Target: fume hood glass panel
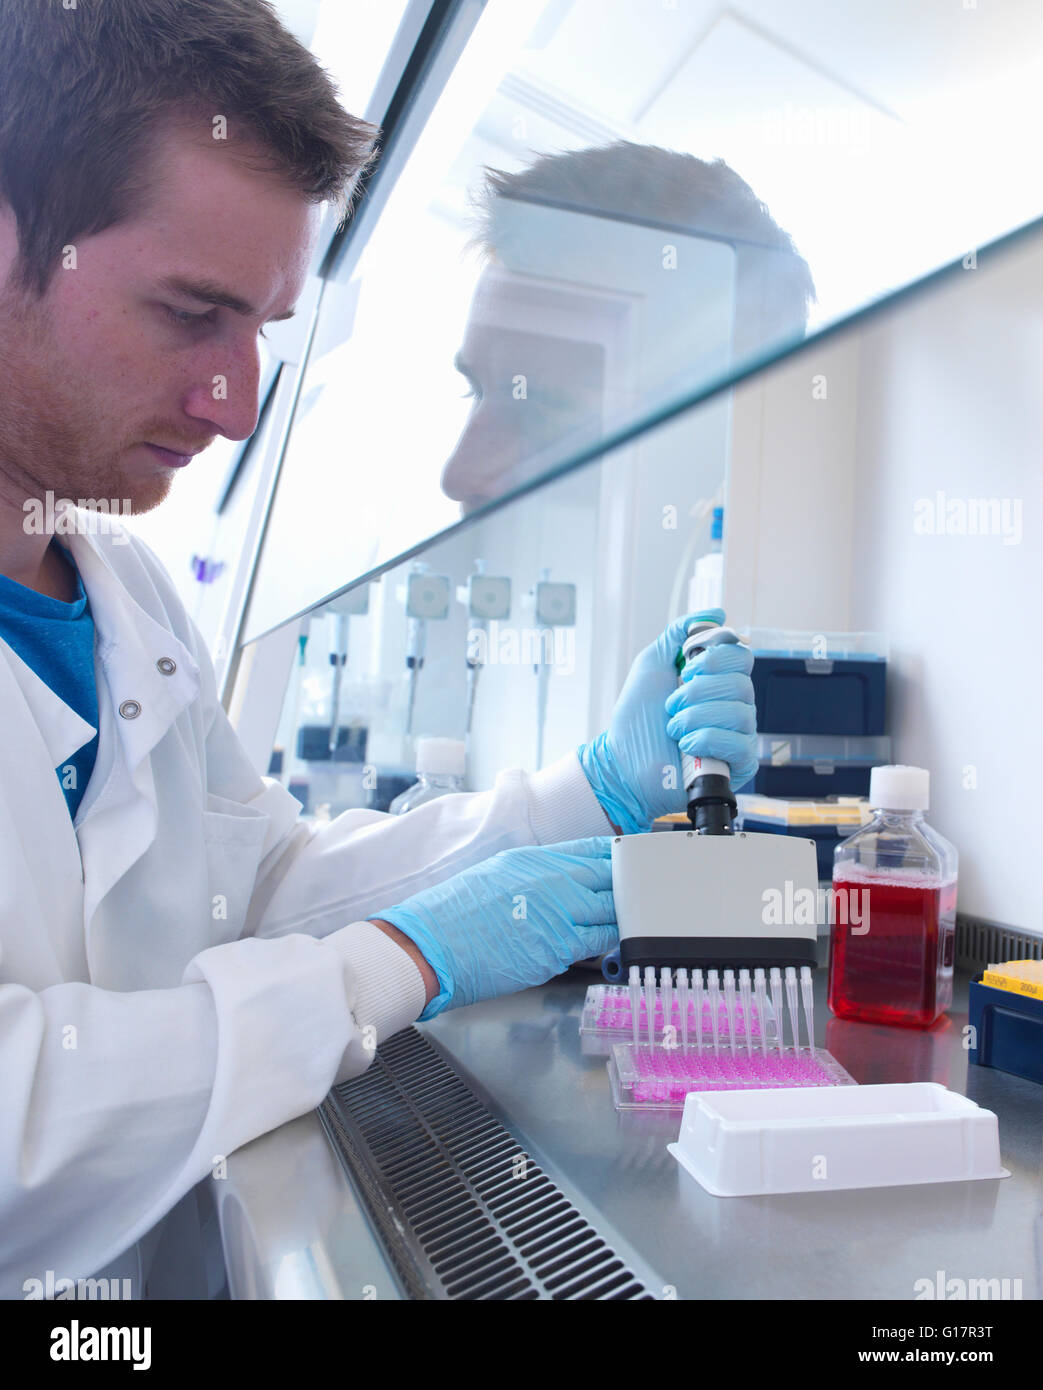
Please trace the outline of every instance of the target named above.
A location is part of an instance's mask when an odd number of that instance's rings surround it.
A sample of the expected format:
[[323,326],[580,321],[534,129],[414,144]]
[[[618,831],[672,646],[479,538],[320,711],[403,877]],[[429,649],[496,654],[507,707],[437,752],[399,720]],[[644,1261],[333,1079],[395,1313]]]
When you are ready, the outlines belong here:
[[897,287],[973,252],[1043,209],[1043,171],[1034,148],[1043,108],[1043,11],[1030,0],[976,6],[904,0],[860,0],[834,7],[817,0],[749,0],[740,13],[700,0],[489,0],[359,256],[347,245],[343,270],[329,282],[253,590],[245,634],[249,639],[505,496],[583,461],[610,440],[782,353]]
[[[563,460],[600,447],[607,436],[695,377],[726,372],[734,317],[735,251],[721,242],[512,199],[500,212],[503,246],[498,263],[486,265],[468,295],[460,296],[439,263],[398,244],[387,258],[379,229],[353,282],[329,286],[320,311],[319,333],[328,350],[312,350],[272,512],[248,620],[251,633],[301,610],[352,576],[368,572],[494,501],[555,472]],[[309,536],[307,564],[300,563],[299,538]]]
[[[490,786],[501,766],[546,767],[605,724],[635,649],[653,639],[688,596],[688,579],[699,555],[711,551],[712,504],[719,494],[729,437],[730,403],[719,399],[668,423],[589,465],[556,478],[425,547],[422,555],[340,595],[291,625],[300,640],[275,742],[271,771],[320,819],[359,805],[381,810],[413,781],[418,740],[432,736],[466,743],[468,787]],[[640,555],[639,568],[620,559]],[[602,633],[595,653],[592,632]]]
[[[465,743],[468,789],[489,788],[502,768],[544,768],[606,727],[634,656],[678,616],[718,601],[740,632],[764,620],[812,624],[824,632],[853,616],[843,596],[861,573],[863,604],[885,549],[923,532],[927,554],[935,543],[933,507],[958,458],[960,434],[1002,442],[997,457],[967,445],[963,486],[987,492],[1001,472],[1018,503],[1038,492],[1032,431],[1023,418],[1032,390],[1015,367],[1038,322],[1043,219],[1036,228],[984,253],[975,277],[958,271],[892,299],[885,315],[856,320],[831,339],[829,363],[843,371],[856,357],[869,363],[865,385],[874,412],[847,401],[842,433],[822,435],[812,410],[794,408],[794,390],[804,400],[807,378],[800,363],[765,374],[763,396],[726,393],[644,431],[632,440],[427,544],[418,556],[342,593],[287,626],[302,640],[282,710],[271,769],[319,819],[355,806],[382,810],[413,781],[418,740],[433,736]],[[880,436],[881,420],[902,412],[902,382],[881,391],[887,346],[951,334],[944,356],[922,354],[919,410],[933,418],[932,436],[951,439],[949,447],[924,454],[905,509],[872,510],[873,489],[855,462]],[[985,563],[999,594],[1033,592],[1034,571],[1019,531],[972,541],[966,583],[972,590]],[[724,498],[729,567],[721,596],[698,594],[701,562],[719,558],[711,524],[714,505]],[[978,381],[982,343],[1003,323],[1011,370],[998,370],[991,389],[967,404],[966,381]],[[719,490],[736,432],[747,434],[746,457],[734,472],[735,499]],[[772,428],[751,445],[751,420],[772,405]],[[864,492],[857,506],[844,480],[857,477]],[[926,532],[917,519],[926,502],[933,509]],[[978,713],[967,709],[968,740]],[[841,483],[825,495],[834,473]]]

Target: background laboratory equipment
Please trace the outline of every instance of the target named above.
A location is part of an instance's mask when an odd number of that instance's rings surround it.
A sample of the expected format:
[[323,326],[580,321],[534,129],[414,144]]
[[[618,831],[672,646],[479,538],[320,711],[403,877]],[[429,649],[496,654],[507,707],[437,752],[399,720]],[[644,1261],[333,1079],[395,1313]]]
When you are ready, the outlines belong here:
[[757,658],[753,673],[759,730],[764,733],[851,736],[883,735],[886,725],[886,686],[887,642],[880,633],[807,632],[751,628],[749,638]]
[[405,728],[407,735],[412,732],[419,674],[424,665],[428,622],[434,620],[444,620],[449,616],[450,602],[450,580],[445,576],[430,573],[430,567],[422,562],[416,562],[408,579],[405,594],[406,613],[408,620],[408,635],[406,656],[407,678],[407,690]]
[[479,675],[487,659],[490,622],[500,623],[510,619],[511,583],[509,577],[487,575],[482,558],[475,558],[475,573],[469,576],[466,588],[457,590],[457,599],[467,604],[469,620],[466,663],[468,674],[467,707],[465,734],[471,735]]
[[463,791],[466,766],[466,749],[463,741],[449,738],[419,738],[416,747],[416,761],[417,781],[390,802],[389,811],[394,814],[403,814],[417,806],[445,795]]
[[858,810],[850,804],[867,795],[872,767],[892,762],[891,738],[885,730],[888,641],[882,632],[806,631],[751,627],[748,637],[756,657],[752,675],[757,709],[758,767],[738,803],[742,827],[759,832],[809,836],[817,842],[819,879],[831,880],[835,843],[860,824]]
[[737,827],[751,832],[782,834],[813,840],[816,846],[819,880],[831,881],[835,851],[839,841],[845,839],[870,818],[868,801],[857,797],[840,797],[825,799],[791,799],[748,792],[737,794],[738,815]]
[[747,791],[780,797],[866,796],[871,768],[891,761],[891,742],[886,733],[886,690],[888,643],[884,634],[876,632],[816,632],[752,627],[748,637],[756,657],[753,675],[759,737],[759,769]]
[[576,585],[550,581],[550,568],[545,566],[534,591],[533,603],[538,632],[534,670],[537,681],[536,768],[543,767],[549,684],[557,629],[574,627],[576,620]]
[[925,769],[902,766],[873,768],[869,798],[875,819],[837,847],[834,864],[829,977],[829,1007],[840,1018],[928,1028],[951,1005],[955,931],[957,851],[923,820],[929,801],[929,773]]
[[967,1059],[973,1064],[995,1068],[1043,1084],[1043,961],[1036,959],[993,963],[969,985],[969,1009],[970,1043]]
[[698,559],[689,585],[687,607],[692,611],[714,607],[721,607],[723,600],[723,530],[724,508],[716,505],[712,510],[709,551]]

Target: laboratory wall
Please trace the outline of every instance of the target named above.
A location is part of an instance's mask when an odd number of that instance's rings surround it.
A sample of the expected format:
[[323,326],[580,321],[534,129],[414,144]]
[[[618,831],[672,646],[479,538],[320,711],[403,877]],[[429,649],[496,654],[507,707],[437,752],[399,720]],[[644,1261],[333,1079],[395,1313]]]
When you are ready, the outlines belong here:
[[1040,386],[1043,309],[1043,250],[1038,239],[990,264],[988,256],[902,311],[873,322],[861,335],[851,578],[851,626],[885,630],[890,637],[889,702],[895,760],[927,766],[932,773],[932,821],[960,851],[960,909],[963,913],[1043,935],[1033,872],[1038,820],[1034,778],[1039,765],[1043,630],[1038,601],[1043,590],[1041,536],[1043,408]]
[[725,526],[725,598],[728,620],[744,630],[750,626],[830,632],[849,630],[852,572],[850,557],[855,501],[855,439],[859,408],[859,334],[856,330],[814,342],[793,357],[736,388],[733,394],[732,430]]
[[884,632],[890,644],[888,695],[894,761],[927,766],[932,773],[932,821],[960,850],[960,910],[964,914],[1043,935],[1028,867],[1043,668],[1037,607],[1043,584],[1039,521],[1043,490],[1043,407],[1039,390],[1043,312],[1043,248],[1035,241],[967,258],[966,268],[854,327],[809,348],[735,389],[726,512],[725,601],[730,621],[745,626]]

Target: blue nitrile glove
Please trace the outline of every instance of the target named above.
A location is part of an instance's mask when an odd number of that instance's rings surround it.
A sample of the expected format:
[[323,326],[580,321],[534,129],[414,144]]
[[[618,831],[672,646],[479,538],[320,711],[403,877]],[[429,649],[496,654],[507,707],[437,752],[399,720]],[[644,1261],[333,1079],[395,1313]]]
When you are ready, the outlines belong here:
[[508,849],[406,900],[402,904],[373,915],[394,925],[414,941],[436,974],[440,991],[420,1016],[426,1020],[445,1010],[543,983],[577,962],[610,951],[619,943],[611,885],[611,836],[555,844]]
[[679,751],[727,761],[733,791],[746,783],[757,772],[755,696],[749,674],[753,664],[752,651],[733,643],[709,649],[698,656],[680,688],[675,660],[686,638],[689,625],[697,621],[725,622],[722,609],[707,609],[676,621],[635,659],[615,707],[608,730],[577,749],[584,772],[610,821],[627,833],[644,832],[657,817],[686,810]]

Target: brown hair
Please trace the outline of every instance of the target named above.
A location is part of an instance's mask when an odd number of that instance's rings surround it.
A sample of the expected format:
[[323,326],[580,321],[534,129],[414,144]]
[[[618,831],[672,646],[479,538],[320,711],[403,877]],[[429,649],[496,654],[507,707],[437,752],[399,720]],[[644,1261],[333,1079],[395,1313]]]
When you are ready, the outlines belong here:
[[264,162],[243,162],[285,178],[310,203],[332,202],[346,219],[359,175],[375,156],[376,128],[348,114],[339,104],[333,80],[312,55],[281,23],[268,0],[73,0],[74,8],[65,8],[61,0],[0,0],[0,198],[11,207],[18,225],[19,256],[10,278],[25,293],[45,294],[64,246],[134,217],[147,204],[151,188],[149,158],[155,135],[167,125],[192,123],[209,137],[213,116],[224,115],[235,138],[264,151]]
[[704,234],[731,242],[736,251],[736,350],[752,351],[783,334],[802,333],[815,292],[811,273],[788,234],[779,228],[751,188],[721,158],[708,162],[686,153],[623,140],[608,145],[542,157],[514,174],[486,167],[486,181],[475,200],[479,224],[477,243],[491,256],[510,235],[503,215],[505,198],[553,203],[573,210],[664,224],[694,235]]

